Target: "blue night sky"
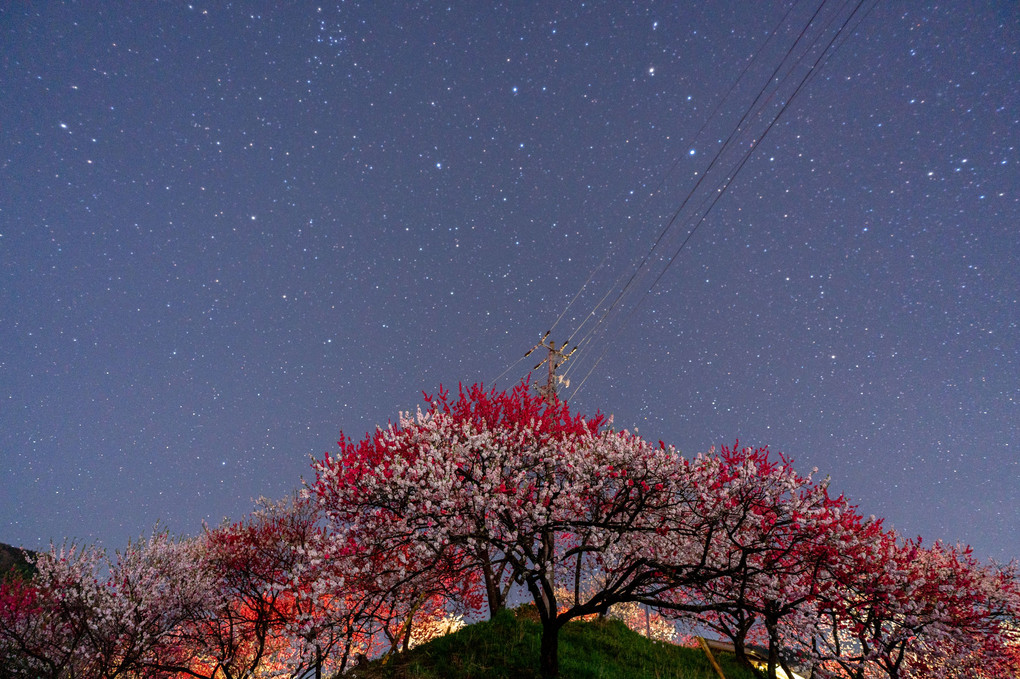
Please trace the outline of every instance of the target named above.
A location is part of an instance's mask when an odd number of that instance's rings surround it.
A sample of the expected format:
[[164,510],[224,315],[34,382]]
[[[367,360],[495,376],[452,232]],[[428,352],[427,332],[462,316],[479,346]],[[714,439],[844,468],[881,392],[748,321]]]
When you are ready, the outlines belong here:
[[117,548],[160,522],[179,535],[250,511],[253,497],[287,495],[343,431],[356,438],[422,403],[422,391],[478,381],[508,389],[538,361],[520,358],[552,327],[551,341],[582,344],[565,366],[572,408],[613,413],[616,424],[693,454],[723,443],[765,444],[832,478],[832,487],[907,535],[972,544],[979,557],[1020,557],[1020,7],[1015,3],[866,2],[854,15],[841,3],[817,2],[564,3],[7,3],[0,13],[0,541],[36,549],[69,537]]

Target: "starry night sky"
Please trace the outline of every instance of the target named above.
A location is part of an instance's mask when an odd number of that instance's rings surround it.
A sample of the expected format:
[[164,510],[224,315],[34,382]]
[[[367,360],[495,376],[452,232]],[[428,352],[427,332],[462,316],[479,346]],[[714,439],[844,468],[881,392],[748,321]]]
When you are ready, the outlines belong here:
[[566,365],[571,406],[694,454],[723,443],[765,444],[832,478],[832,486],[905,534],[972,544],[980,558],[1020,557],[1020,100],[1020,9],[1015,2],[945,3],[867,2],[798,91],[796,86],[846,15],[827,4],[806,37],[816,46],[770,76],[816,7],[813,3],[345,3],[339,6],[301,3],[13,3],[0,11],[0,541],[35,548],[71,537],[118,547],[160,522],[176,534],[197,534],[203,522],[242,517],[257,496],[283,497],[310,475],[309,459],[333,448],[341,430],[356,438],[422,403],[422,391],[480,381],[508,389],[538,361],[521,357],[555,324],[550,341],[585,341]]

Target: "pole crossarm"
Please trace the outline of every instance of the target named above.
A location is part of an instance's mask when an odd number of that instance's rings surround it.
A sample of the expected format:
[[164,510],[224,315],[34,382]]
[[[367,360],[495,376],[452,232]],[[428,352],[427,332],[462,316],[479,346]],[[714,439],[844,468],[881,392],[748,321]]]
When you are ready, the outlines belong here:
[[578,347],[574,346],[568,353],[567,348],[567,341],[557,348],[555,341],[548,339],[551,331],[547,331],[540,341],[526,353],[526,358],[539,348],[547,349],[547,355],[531,370],[537,370],[543,365],[547,365],[548,369],[545,385],[537,385],[536,390],[547,402],[551,403],[557,400],[557,393],[559,386],[569,387],[569,380],[557,374],[557,370],[576,352]]

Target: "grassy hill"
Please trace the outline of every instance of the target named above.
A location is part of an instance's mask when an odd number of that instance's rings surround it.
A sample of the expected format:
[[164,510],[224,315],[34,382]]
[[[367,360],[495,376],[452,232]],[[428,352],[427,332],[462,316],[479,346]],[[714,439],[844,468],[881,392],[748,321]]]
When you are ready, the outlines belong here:
[[[361,679],[538,679],[540,623],[510,611],[505,611],[492,620],[478,623],[392,658],[370,662],[352,675]],[[649,640],[614,620],[598,620],[591,622],[571,622],[561,631],[559,648],[560,676],[565,679],[719,679],[702,651]],[[728,679],[753,679],[754,675],[734,663],[732,657],[717,657]]]

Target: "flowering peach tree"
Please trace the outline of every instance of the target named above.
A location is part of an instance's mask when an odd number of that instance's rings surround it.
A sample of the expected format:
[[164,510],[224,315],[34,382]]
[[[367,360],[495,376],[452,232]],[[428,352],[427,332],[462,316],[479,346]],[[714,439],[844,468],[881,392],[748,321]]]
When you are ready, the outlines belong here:
[[937,542],[927,548],[918,540],[904,540],[891,531],[874,537],[866,554],[842,575],[839,586],[820,601],[815,619],[802,619],[803,629],[814,629],[812,636],[801,634],[800,643],[809,637],[821,667],[851,675],[890,677],[925,677],[942,678],[970,676],[997,677],[1014,676],[1018,668],[1016,653],[1009,650],[1018,643],[1015,624],[1020,618],[1020,595],[1014,567],[979,563],[968,548],[953,547]]
[[[397,425],[373,433],[357,444],[341,439],[339,452],[315,463],[316,478],[309,490],[323,508],[339,538],[396,558],[378,577],[415,578],[426,574],[442,563],[482,571],[491,610],[498,609],[509,586],[518,582],[533,599],[543,626],[541,660],[543,675],[557,673],[557,632],[568,620],[596,613],[604,614],[613,604],[629,601],[665,602],[664,594],[679,586],[716,576],[722,567],[706,555],[706,524],[718,522],[720,515],[692,511],[700,492],[692,485],[690,465],[672,448],[651,445],[631,433],[600,429],[607,422],[601,414],[588,419],[570,412],[565,403],[544,401],[522,384],[511,392],[484,391],[479,385],[460,391],[457,400],[441,390],[427,411],[402,415]],[[581,575],[597,571],[604,586],[579,596]],[[557,598],[557,585],[574,592],[567,602]]]
[[781,456],[771,455],[767,448],[723,447],[720,453],[699,457],[695,465],[706,470],[704,483],[712,490],[699,500],[699,512],[724,512],[723,528],[715,545],[720,559],[734,565],[731,575],[709,580],[682,593],[702,602],[708,609],[700,619],[732,640],[738,659],[745,661],[744,642],[759,624],[763,629],[756,633],[769,647],[767,675],[774,678],[779,663],[790,673],[781,654],[783,623],[804,611],[811,612],[818,598],[839,587],[838,577],[881,529],[880,522],[866,520],[842,497],[830,497],[827,480],[820,483],[797,472],[790,461]]
[[41,554],[35,562],[36,572],[30,581],[11,580],[0,586],[0,648],[4,653],[4,665],[12,667],[12,676],[39,677],[93,677],[105,679],[128,675],[146,664],[155,649],[171,641],[180,624],[203,606],[203,600],[212,587],[200,565],[202,557],[192,541],[172,540],[165,531],[157,531],[150,538],[133,543],[110,559],[103,550],[92,547],[66,546]]

